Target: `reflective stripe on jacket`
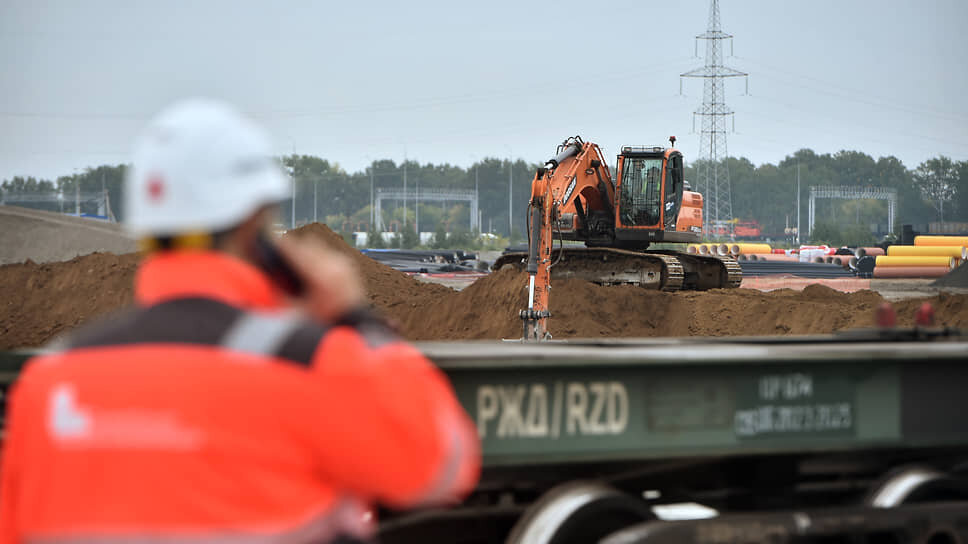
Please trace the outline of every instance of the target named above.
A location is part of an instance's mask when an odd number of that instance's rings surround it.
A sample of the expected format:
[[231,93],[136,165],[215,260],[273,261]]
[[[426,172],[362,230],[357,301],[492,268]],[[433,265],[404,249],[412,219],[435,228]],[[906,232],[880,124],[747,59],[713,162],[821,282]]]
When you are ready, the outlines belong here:
[[284,310],[279,294],[261,273],[245,263],[215,252],[177,252],[152,256],[141,266],[136,283],[137,306],[70,335],[61,351],[31,360],[16,384],[9,403],[0,495],[0,542],[220,542],[287,543],[324,541],[340,533],[358,534],[363,529],[359,505],[380,502],[397,508],[457,498],[474,487],[479,469],[478,435],[458,404],[445,377],[414,348],[396,339],[380,322],[361,313],[329,328]]

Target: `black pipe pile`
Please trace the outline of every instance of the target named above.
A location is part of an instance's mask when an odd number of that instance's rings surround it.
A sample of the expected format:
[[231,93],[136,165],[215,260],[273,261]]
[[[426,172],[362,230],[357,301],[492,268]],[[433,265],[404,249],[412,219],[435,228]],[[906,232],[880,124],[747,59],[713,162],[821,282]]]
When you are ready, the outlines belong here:
[[850,278],[856,276],[853,272],[840,265],[833,264],[763,261],[739,261],[744,277],[753,277],[771,275],[789,275],[808,278]]
[[395,249],[381,250],[365,249],[360,251],[372,259],[397,270],[408,273],[444,273],[477,271],[477,254],[458,250],[415,250]]

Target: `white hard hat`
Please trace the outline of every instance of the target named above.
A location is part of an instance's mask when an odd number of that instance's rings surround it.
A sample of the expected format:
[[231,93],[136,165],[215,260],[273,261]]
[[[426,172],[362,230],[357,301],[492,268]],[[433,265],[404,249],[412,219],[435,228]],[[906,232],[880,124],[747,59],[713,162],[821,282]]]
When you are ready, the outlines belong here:
[[238,225],[261,207],[276,203],[288,197],[288,182],[271,155],[269,141],[264,132],[225,103],[197,99],[177,103],[158,114],[149,124],[135,145],[132,168],[128,171],[124,194],[126,226],[136,236],[169,236],[189,232],[216,233]]

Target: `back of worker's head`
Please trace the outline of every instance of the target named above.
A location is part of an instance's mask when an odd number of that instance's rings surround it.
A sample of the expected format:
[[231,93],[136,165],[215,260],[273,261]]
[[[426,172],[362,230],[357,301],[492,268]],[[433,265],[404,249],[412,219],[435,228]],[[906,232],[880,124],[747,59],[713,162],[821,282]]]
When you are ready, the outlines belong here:
[[128,171],[124,194],[126,226],[136,236],[144,240],[166,240],[207,236],[233,229],[267,206],[275,204],[289,196],[287,182],[273,158],[269,141],[263,131],[228,105],[216,101],[196,99],[176,103],[153,118],[135,145],[132,168]]

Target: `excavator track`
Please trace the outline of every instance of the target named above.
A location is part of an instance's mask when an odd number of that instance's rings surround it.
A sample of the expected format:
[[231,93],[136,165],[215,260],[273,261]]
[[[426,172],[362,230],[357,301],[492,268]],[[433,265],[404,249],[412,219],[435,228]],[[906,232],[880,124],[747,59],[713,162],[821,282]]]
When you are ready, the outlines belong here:
[[659,253],[677,258],[680,262],[684,270],[684,279],[682,289],[687,290],[703,290],[721,288],[738,288],[742,281],[742,270],[739,264],[731,257],[689,254],[675,251],[654,251],[647,254]]
[[729,257],[721,259],[722,260],[727,271],[727,283],[722,287],[729,288],[738,288],[742,282],[742,271],[741,267],[735,259]]
[[[742,272],[738,263],[730,257],[702,256],[672,251],[651,251],[643,252],[609,248],[566,248],[553,251],[552,258],[555,263],[551,269],[552,280],[570,278],[581,279],[604,285],[632,284],[651,290],[674,291],[740,287]],[[506,253],[494,262],[493,269],[497,270],[509,265],[523,270],[527,259],[527,254],[522,252]]]

